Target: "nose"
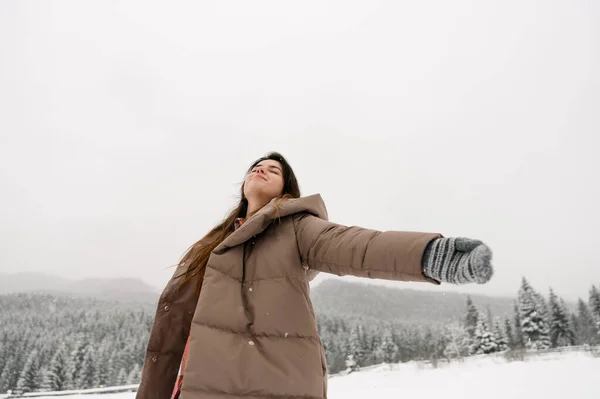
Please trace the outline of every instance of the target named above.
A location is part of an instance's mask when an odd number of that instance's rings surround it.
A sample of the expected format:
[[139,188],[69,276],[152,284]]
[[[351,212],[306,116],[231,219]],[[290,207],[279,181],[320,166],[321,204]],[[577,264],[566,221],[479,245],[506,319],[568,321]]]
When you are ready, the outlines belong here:
[[264,168],[261,166],[260,166],[255,169],[255,173],[265,174],[266,173]]

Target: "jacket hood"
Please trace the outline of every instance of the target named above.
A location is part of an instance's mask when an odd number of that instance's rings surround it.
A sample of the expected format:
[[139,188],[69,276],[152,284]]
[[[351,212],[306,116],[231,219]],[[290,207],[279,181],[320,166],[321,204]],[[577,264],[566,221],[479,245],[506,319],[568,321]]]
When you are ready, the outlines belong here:
[[275,206],[276,197],[252,216],[215,248],[214,253],[219,254],[224,252],[228,249],[243,243],[255,235],[259,234],[265,230],[275,219],[303,212],[307,212],[324,220],[328,220],[328,214],[323,200],[320,194],[316,194],[308,196],[297,198],[281,200],[278,215]]

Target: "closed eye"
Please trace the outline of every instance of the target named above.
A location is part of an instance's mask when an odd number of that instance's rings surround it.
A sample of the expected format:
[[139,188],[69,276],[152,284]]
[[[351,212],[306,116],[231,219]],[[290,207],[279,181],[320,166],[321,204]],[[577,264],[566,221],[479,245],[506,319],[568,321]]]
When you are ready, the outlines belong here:
[[[281,172],[280,168],[279,167],[274,165],[271,165],[267,167],[269,171],[279,175]],[[252,173],[256,172],[257,168],[258,166],[262,165],[258,165],[257,167],[254,167],[251,171],[251,173]]]

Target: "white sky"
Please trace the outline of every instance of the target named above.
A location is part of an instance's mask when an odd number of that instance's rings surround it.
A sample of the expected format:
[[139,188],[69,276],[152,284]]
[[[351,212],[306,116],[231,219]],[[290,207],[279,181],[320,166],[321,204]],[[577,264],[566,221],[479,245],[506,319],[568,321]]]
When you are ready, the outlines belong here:
[[75,278],[133,276],[161,288],[173,272],[167,268],[231,208],[247,166],[270,149],[282,152],[294,166],[304,194],[322,193],[333,221],[383,230],[414,230],[481,238],[494,249],[496,277],[486,286],[461,286],[454,290],[515,296],[522,275],[545,294],[549,285],[566,298],[586,297],[590,284],[600,284],[598,152],[600,124],[600,27],[600,3],[588,0],[538,1],[334,1],[272,2],[24,1],[0,1],[0,272],[41,271]]

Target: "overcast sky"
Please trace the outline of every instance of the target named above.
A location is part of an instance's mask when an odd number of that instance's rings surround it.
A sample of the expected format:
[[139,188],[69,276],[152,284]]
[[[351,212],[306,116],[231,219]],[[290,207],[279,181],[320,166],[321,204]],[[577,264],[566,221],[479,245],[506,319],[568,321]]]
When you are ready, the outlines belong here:
[[[600,122],[600,4],[592,0],[534,1],[336,1],[268,2],[28,1],[0,1],[0,272],[39,271],[75,278],[132,276],[162,289],[183,252],[217,223],[234,203],[247,166],[270,149],[282,152],[294,167],[304,195],[321,193],[333,222],[385,230],[427,231],[482,239],[494,250],[495,277],[487,286],[419,286],[424,289],[456,290],[494,295],[516,295],[522,275],[546,295],[549,285],[567,299],[586,298],[591,284],[600,284],[599,144]],[[415,283],[392,283],[396,286],[418,288]]]

